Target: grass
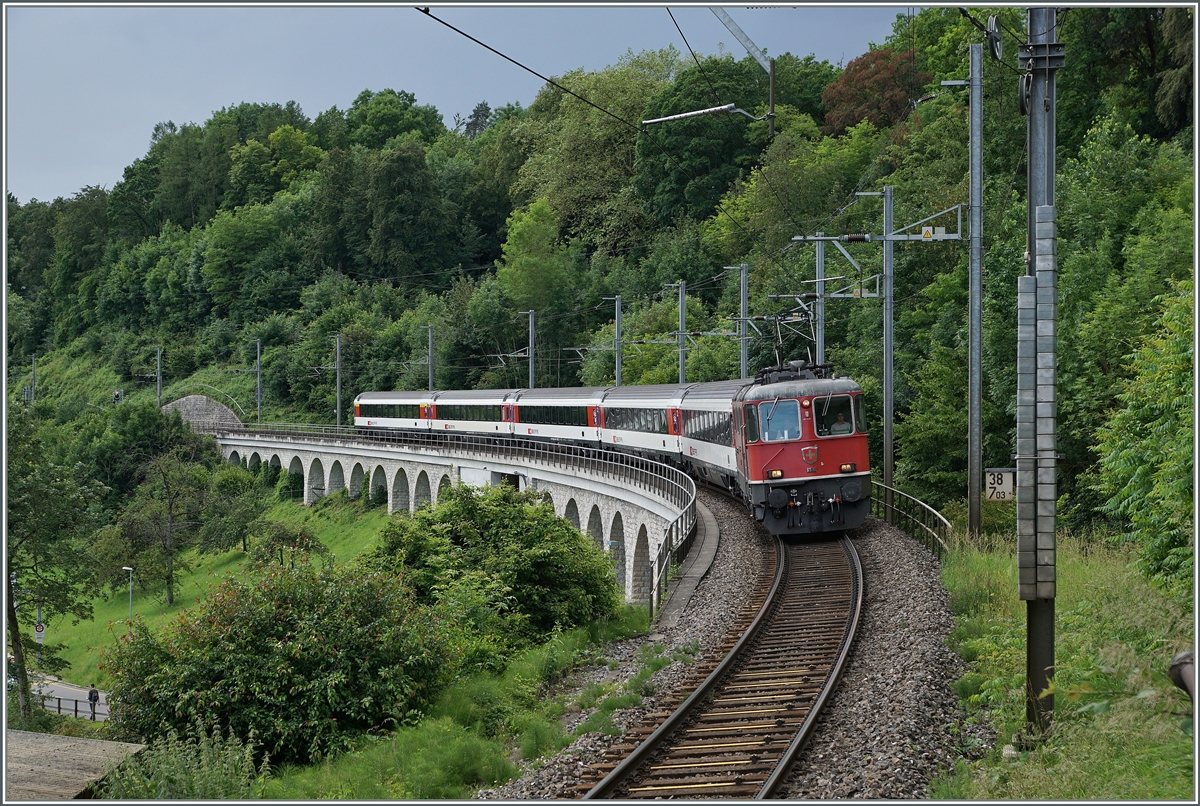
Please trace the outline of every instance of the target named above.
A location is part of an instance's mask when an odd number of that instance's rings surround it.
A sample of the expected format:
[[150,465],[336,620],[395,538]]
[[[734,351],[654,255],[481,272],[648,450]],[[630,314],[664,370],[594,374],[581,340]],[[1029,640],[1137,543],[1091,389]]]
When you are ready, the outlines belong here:
[[1008,534],[994,531],[973,545],[960,540],[943,562],[943,575],[957,623],[948,643],[969,663],[970,669],[954,686],[973,720],[982,720],[997,730],[997,746],[979,760],[961,763],[930,786],[930,796],[945,799],[1089,800],[1136,799],[1191,799],[1194,794],[1192,712],[1187,696],[1170,682],[1165,671],[1176,652],[1194,646],[1193,611],[1159,592],[1131,568],[1128,548],[1108,542],[1104,533],[1058,536],[1053,729],[1048,736],[1020,751],[1016,761],[1005,761],[1000,750],[1017,734],[1025,734],[1025,605],[1016,598],[1015,550]]
[[[388,517],[383,508],[365,509],[340,493],[329,496],[312,508],[291,502],[277,502],[267,511],[266,516],[292,525],[305,525],[330,549],[338,563],[349,561],[370,549]],[[72,665],[61,677],[83,687],[94,682],[103,690],[108,686],[109,678],[99,664],[102,648],[112,644],[119,633],[125,630],[130,608],[128,588],[123,588],[94,600],[94,619],[73,624],[66,618],[47,625],[47,643],[64,643],[66,647],[61,656]],[[175,603],[170,609],[165,604],[164,594],[158,590],[143,592],[134,587],[132,613],[158,631],[184,610],[195,606],[214,588],[227,578],[241,576],[247,560],[240,549],[217,555],[200,555],[190,551],[183,556],[192,568],[178,575]]]

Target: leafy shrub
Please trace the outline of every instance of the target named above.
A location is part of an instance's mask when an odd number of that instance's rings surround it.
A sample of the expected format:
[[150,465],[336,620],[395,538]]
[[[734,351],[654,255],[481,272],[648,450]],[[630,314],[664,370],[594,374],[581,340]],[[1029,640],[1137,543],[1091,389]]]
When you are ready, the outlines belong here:
[[196,724],[190,734],[183,738],[172,728],[164,739],[156,742],[108,773],[100,787],[101,796],[108,799],[240,799],[261,797],[268,777],[268,760],[264,758],[257,770],[254,761],[254,748],[251,741],[242,742],[231,730],[227,738],[222,736],[219,728],[214,726],[210,735],[205,732],[202,725]]
[[317,569],[301,563],[294,568],[268,567],[247,582],[227,580],[209,596],[194,616],[185,613],[159,637],[137,622],[131,636],[118,636],[117,645],[103,654],[112,679],[113,726],[136,737],[161,738],[170,728],[183,729],[197,719],[225,724],[241,736],[257,735],[266,751],[277,761],[312,760],[345,749],[361,731],[391,729],[411,720],[455,673],[446,632],[430,610],[414,606],[409,591],[397,577],[357,567]]
[[420,601],[431,603],[462,594],[465,586],[474,603],[466,615],[466,621],[484,619],[478,626],[502,628],[517,645],[538,640],[555,629],[579,626],[618,614],[619,595],[608,558],[577,529],[555,515],[552,506],[534,492],[518,492],[506,484],[481,490],[461,484],[443,492],[436,507],[423,509],[410,518],[393,519],[381,534],[381,546],[371,557],[376,565],[395,569],[402,566]]

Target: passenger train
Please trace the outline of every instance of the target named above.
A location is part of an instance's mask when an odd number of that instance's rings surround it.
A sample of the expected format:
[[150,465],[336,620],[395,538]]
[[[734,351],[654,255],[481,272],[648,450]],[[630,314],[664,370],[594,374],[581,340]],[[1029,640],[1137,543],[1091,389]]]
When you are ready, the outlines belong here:
[[365,392],[355,399],[355,426],[363,433],[392,430],[453,433],[552,441],[633,453],[679,467],[695,478],[717,485],[742,498],[755,516],[772,534],[797,535],[839,531],[860,526],[870,509],[871,485],[862,391],[851,379],[834,377],[831,366],[794,361],[781,368],[764,369],[753,380],[636,386],[416,392]]

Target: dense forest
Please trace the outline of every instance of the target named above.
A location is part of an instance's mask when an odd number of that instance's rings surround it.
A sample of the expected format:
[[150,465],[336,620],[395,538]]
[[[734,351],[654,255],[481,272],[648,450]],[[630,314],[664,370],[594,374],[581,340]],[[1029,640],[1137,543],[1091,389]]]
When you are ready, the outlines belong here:
[[[603,71],[572,71],[547,84],[528,107],[479,103],[468,118],[451,120],[402,89],[365,90],[349,103],[309,117],[295,103],[243,104],[215,111],[203,124],[163,122],[113,188],[89,186],[52,201],[7,199],[7,350],[9,373],[9,568],[36,577],[39,529],[80,536],[78,562],[103,549],[112,569],[163,542],[138,515],[173,489],[201,489],[203,475],[229,495],[193,496],[197,527],[174,537],[229,546],[249,517],[232,476],[222,479],[185,428],[154,410],[156,360],[161,347],[164,401],[215,388],[253,419],[256,345],[261,344],[264,419],[332,423],[335,417],[334,337],[340,338],[342,412],[360,391],[425,388],[427,326],[433,327],[437,389],[525,386],[528,310],[536,311],[536,379],[539,387],[613,383],[614,295],[623,297],[625,349],[624,383],[674,382],[678,295],[665,284],[686,282],[688,330],[703,333],[688,344],[688,381],[726,380],[738,374],[737,328],[739,264],[749,264],[751,315],[784,314],[815,275],[814,248],[791,243],[795,234],[881,232],[880,200],[854,195],[893,186],[898,228],[968,201],[967,91],[939,83],[967,77],[968,43],[982,41],[986,9],[931,8],[898,19],[886,41],[843,66],[789,54],[778,55],[774,129],[741,116],[703,116],[641,129],[639,121],[731,103],[760,117],[767,111],[768,76],[753,59],[662,50],[629,54]],[[1189,596],[1192,575],[1193,9],[1077,8],[1061,12],[1066,61],[1058,76],[1059,376],[1060,512],[1072,530],[1096,527],[1140,544],[1145,573]],[[902,488],[937,506],[966,496],[968,241],[898,246],[895,265],[897,481]],[[999,9],[1005,61],[984,60],[984,465],[1009,466],[1015,427],[1016,277],[1024,271],[1026,124],[1017,104],[1016,46],[1025,40],[1023,9]],[[878,433],[882,353],[879,299],[829,300],[826,355],[867,390]],[[878,243],[847,245],[860,270],[830,250],[828,274],[866,283],[883,263]],[[752,369],[775,363],[775,334],[766,329],[750,343]],[[783,358],[806,357],[812,343],[801,329],[781,331]],[[69,568],[44,586],[85,585]],[[35,404],[21,400],[35,359]],[[70,517],[45,501],[77,500]],[[955,231],[954,213],[934,222]]]

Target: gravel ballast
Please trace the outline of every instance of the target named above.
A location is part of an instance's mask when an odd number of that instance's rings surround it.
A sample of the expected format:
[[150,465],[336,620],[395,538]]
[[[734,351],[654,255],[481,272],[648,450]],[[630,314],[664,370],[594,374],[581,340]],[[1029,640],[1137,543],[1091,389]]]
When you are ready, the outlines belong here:
[[[969,732],[977,749],[993,741],[979,726],[966,726],[950,684],[964,672],[961,659],[947,648],[945,639],[953,625],[937,562],[923,546],[893,527],[872,519],[852,535],[865,572],[863,608],[857,640],[837,691],[830,699],[807,748],[779,792],[779,797],[815,799],[872,799],[925,797],[927,785],[939,772],[953,766]],[[703,661],[724,638],[731,618],[747,603],[769,541],[735,501],[703,489],[699,499],[712,511],[721,531],[715,560],[673,629],[612,643],[606,649],[607,664],[578,668],[553,693],[573,700],[588,682],[620,682],[639,672],[637,652],[645,644],[663,645],[665,654],[683,650]],[[572,798],[582,771],[622,738],[589,732],[551,758],[521,762],[522,776],[502,786],[477,792],[477,798],[510,800]],[[651,677],[655,693],[667,694],[688,675],[692,666],[677,660]],[[615,712],[613,721],[623,729],[637,725],[658,700],[652,694],[638,707]],[[563,719],[568,733],[590,713],[576,710]]]

